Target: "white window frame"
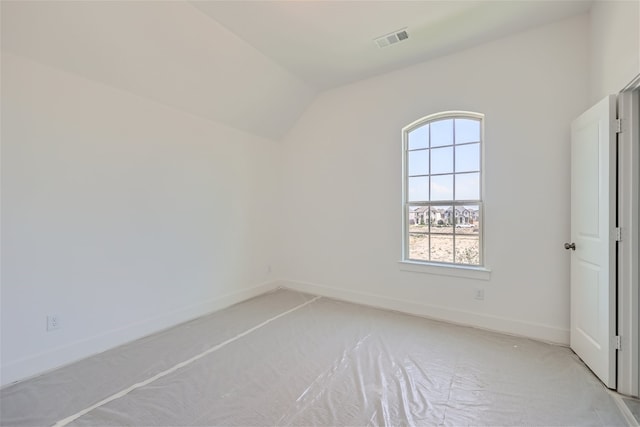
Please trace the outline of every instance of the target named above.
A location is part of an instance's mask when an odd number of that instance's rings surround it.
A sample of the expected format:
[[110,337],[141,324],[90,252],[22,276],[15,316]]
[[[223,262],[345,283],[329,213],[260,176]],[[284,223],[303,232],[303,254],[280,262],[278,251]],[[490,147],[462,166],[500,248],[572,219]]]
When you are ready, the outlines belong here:
[[[399,263],[401,270],[477,279],[490,280],[490,271],[486,266],[486,258],[484,228],[485,220],[484,210],[485,202],[484,179],[485,175],[484,152],[484,124],[485,116],[481,113],[465,111],[445,111],[423,117],[409,124],[402,129],[402,257]],[[419,202],[408,202],[408,133],[430,122],[456,118],[466,118],[480,121],[480,199],[472,201],[458,201],[454,200],[433,202],[429,201]],[[453,206],[470,205],[478,205],[480,218],[479,231],[479,247],[480,255],[479,265],[462,264],[410,259],[409,254],[409,206],[422,205],[435,205]]]

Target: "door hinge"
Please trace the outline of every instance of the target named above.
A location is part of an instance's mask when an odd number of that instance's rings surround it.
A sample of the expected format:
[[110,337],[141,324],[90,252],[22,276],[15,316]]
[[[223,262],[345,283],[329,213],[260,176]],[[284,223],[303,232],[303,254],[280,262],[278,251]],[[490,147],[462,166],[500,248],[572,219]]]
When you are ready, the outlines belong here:
[[622,126],[621,119],[619,118],[617,119],[615,119],[615,132],[618,133],[622,133]]
[[616,227],[615,230],[615,240],[618,242],[622,241],[622,231],[621,227]]
[[621,336],[616,336],[615,339],[615,350],[617,350],[621,351],[622,349],[622,345],[621,340],[622,342]]

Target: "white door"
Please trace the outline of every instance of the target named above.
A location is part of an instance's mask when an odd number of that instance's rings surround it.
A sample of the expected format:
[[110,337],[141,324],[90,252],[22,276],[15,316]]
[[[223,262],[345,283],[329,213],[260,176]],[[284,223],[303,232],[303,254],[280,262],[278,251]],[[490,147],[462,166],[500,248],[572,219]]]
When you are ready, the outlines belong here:
[[571,320],[570,343],[573,350],[609,388],[616,388],[615,327],[616,306],[615,293],[615,262],[616,144],[615,120],[616,98],[612,95],[595,105],[572,123],[571,154],[571,243],[564,246],[571,251]]

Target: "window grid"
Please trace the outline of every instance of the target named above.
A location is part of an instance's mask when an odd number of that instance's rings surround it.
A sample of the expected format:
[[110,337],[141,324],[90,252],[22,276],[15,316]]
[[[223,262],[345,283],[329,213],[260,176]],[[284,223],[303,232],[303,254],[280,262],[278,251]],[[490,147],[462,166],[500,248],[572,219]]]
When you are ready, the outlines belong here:
[[[456,228],[455,223],[453,224],[451,232],[445,232],[433,233],[431,230],[431,220],[428,223],[428,231],[423,232],[417,231],[413,231],[409,232],[409,235],[423,235],[427,237],[429,241],[429,262],[442,264],[469,265],[476,265],[474,264],[470,264],[460,263],[456,261],[455,240],[456,242],[455,236],[460,234],[455,232]],[[453,261],[449,263],[441,261],[432,261],[431,246],[431,235],[436,234],[439,236],[453,236],[453,251],[452,255]],[[476,200],[462,200],[464,201],[448,202],[435,202],[431,203],[427,202],[412,202],[408,204],[408,208],[418,206],[423,206],[428,208],[430,213],[432,207],[446,207],[451,208],[452,214],[455,217],[456,208],[463,208],[470,206],[478,206],[478,215],[481,219],[483,215],[483,203]],[[479,266],[483,265],[483,251],[480,249],[479,258]],[[480,228],[478,236],[481,243],[482,241],[482,232]],[[409,260],[418,261],[424,261],[419,259],[413,259],[408,257]]]
[[[429,263],[483,266],[484,262],[482,227],[484,221],[482,187],[482,170],[483,116],[475,113],[469,114],[439,115],[430,119],[426,118],[405,130],[403,136],[405,143],[405,160],[407,167],[405,178],[405,214],[403,219],[405,226],[405,259],[421,261],[426,261],[419,259],[412,259],[409,246],[410,235],[423,235],[427,238]],[[473,215],[473,222],[477,222],[478,228],[478,247],[479,251],[477,264],[462,263],[456,250],[457,236],[463,236],[456,232],[460,219],[456,212],[464,212],[470,205],[477,209]],[[452,252],[452,262],[434,261],[432,239],[434,233],[433,226],[432,214],[437,207],[451,209],[448,220],[451,224],[451,232],[443,232],[435,233],[441,236],[451,236]],[[479,179],[478,186],[478,199],[468,200],[457,199],[457,176],[477,174]],[[457,158],[457,147],[471,146],[478,145],[478,169],[458,171]],[[456,123],[458,119],[479,121],[479,129],[477,139],[457,144]],[[452,144],[433,146],[432,124],[444,120],[451,120]],[[432,186],[432,177],[451,176],[452,199],[433,201]],[[451,148],[452,163],[451,170],[447,172],[437,173],[432,173],[433,159],[432,150]],[[427,200],[419,200],[409,201],[408,188],[409,178],[428,177],[428,182]],[[408,169],[409,153],[423,151],[428,152],[428,173],[410,175]],[[410,231],[409,216],[411,208],[419,206],[427,207],[427,227],[426,232]],[[428,127],[426,147],[409,148],[408,137],[410,132],[424,126]]]

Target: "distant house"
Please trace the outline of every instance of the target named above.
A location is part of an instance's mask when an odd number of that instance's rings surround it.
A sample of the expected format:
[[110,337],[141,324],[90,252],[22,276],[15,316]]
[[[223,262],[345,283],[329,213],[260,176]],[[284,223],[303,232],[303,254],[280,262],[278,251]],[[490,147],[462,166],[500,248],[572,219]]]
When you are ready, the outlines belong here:
[[446,210],[440,208],[424,206],[419,206],[410,208],[409,217],[409,225],[443,225],[448,224],[446,217]]
[[432,225],[437,224],[435,225],[442,223],[440,222],[444,222],[443,219],[444,211],[443,209],[439,209],[432,207],[431,210],[430,220]]
[[445,221],[448,225],[457,224],[476,224],[479,220],[479,210],[467,207],[461,206],[455,208],[455,213],[452,207],[447,208],[444,213]]
[[479,220],[479,210],[462,206],[456,207],[454,213],[452,206],[445,209],[426,206],[415,206],[410,208],[409,215],[409,225],[443,225],[466,224],[477,224]]
[[429,207],[427,206],[420,206],[411,208],[409,215],[409,225],[427,225],[429,222],[429,217],[428,213]]

